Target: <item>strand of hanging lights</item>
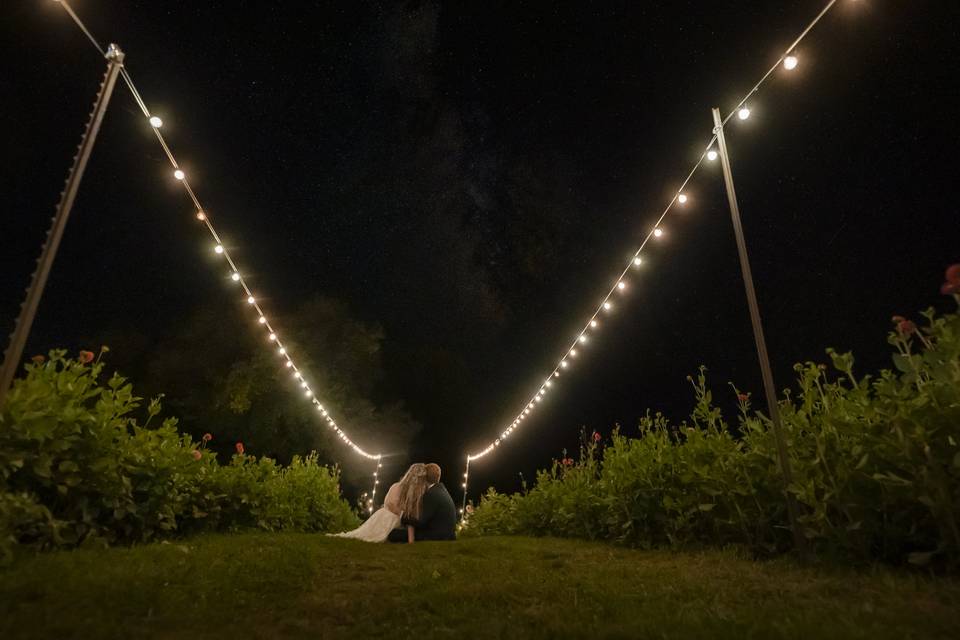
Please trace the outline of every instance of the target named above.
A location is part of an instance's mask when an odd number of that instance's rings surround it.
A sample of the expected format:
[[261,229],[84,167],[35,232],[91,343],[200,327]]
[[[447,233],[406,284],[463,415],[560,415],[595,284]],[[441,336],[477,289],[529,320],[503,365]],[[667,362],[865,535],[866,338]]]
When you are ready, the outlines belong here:
[[[287,349],[277,328],[271,323],[246,280],[211,221],[209,213],[203,206],[190,184],[188,176],[176,159],[161,131],[164,123],[161,117],[151,113],[125,66],[121,71],[124,81],[168,159],[172,169],[172,177],[181,184],[195,207],[195,218],[208,230],[213,243],[210,250],[225,260],[230,278],[242,291],[248,306],[253,311],[264,334],[267,347],[274,351],[294,382],[298,385],[304,398],[313,404],[320,418],[346,446],[362,457],[376,461],[377,465],[372,475],[373,487],[367,507],[372,514],[379,480],[379,471],[382,467],[382,454],[368,452],[352,441],[317,397],[309,382],[305,373],[297,364]],[[70,6],[67,0],[54,0],[62,6],[98,51],[102,54],[104,50]]]
[[[661,239],[665,233],[663,222],[671,212],[690,203],[691,198],[684,190],[696,172],[706,162],[711,163],[717,160],[719,153],[714,147],[718,136],[714,133],[698,159],[658,218],[649,230],[625,267],[562,355],[556,362],[552,371],[545,377],[520,411],[499,435],[482,450],[466,455],[466,467],[462,481],[463,497],[461,516],[465,513],[471,462],[483,458],[493,452],[515,431],[520,428],[553,389],[558,380],[571,367],[590,340],[591,336],[599,330],[601,318],[615,311],[618,297],[628,294],[630,285],[629,274],[643,266],[642,253],[652,239]],[[799,66],[797,47],[807,35],[834,6],[839,0],[830,0],[777,60],[723,120],[724,125],[735,116],[742,121],[749,119],[751,112],[749,101],[778,68],[790,72]]]

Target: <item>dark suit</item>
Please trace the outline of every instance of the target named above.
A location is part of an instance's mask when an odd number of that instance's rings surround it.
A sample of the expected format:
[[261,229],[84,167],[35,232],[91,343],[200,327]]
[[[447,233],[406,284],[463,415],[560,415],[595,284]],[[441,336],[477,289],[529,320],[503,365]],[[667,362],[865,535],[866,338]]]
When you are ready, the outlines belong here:
[[[427,541],[456,540],[455,532],[457,515],[455,505],[448,491],[442,483],[437,483],[426,491],[422,501],[420,517],[416,519],[404,517],[401,523],[405,526],[413,526],[415,530],[415,541]],[[391,542],[407,542],[407,534],[405,529],[394,529],[387,538]]]

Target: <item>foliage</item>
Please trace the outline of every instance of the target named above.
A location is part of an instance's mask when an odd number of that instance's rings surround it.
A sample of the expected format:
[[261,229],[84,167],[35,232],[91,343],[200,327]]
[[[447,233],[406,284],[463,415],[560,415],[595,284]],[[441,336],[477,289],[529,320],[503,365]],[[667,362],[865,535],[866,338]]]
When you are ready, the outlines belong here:
[[[124,332],[111,338],[111,344],[131,345],[135,350],[117,349],[123,360],[115,360],[126,371],[132,371],[150,393],[166,392],[165,405],[180,418],[180,429],[198,438],[215,423],[219,438],[211,445],[222,454],[231,454],[230,443],[243,440],[252,450],[286,464],[303,451],[318,451],[319,461],[343,460],[342,477],[353,486],[366,486],[371,470],[368,460],[341,456],[342,444],[330,429],[318,429],[317,413],[309,402],[291,402],[291,397],[303,397],[299,384],[281,364],[273,349],[265,348],[263,333],[248,330],[246,313],[222,314],[222,301],[215,301],[172,327],[172,333],[153,343]],[[385,452],[403,451],[420,427],[401,404],[394,402],[384,384],[383,344],[386,336],[380,326],[358,320],[345,303],[325,297],[311,297],[288,312],[271,312],[271,323],[282,328],[285,349],[292,354],[323,402],[330,407],[338,421],[350,425],[350,436],[363,446]]]
[[159,398],[148,402],[143,425],[134,417],[142,402],[125,379],[116,374],[101,384],[103,363],[87,351],[70,360],[63,351],[52,351],[48,360],[39,355],[27,367],[27,376],[16,382],[0,415],[0,551],[8,556],[12,545],[16,542],[47,547],[148,541],[182,532],[255,527],[270,530],[320,531],[346,528],[356,522],[347,504],[339,498],[338,471],[318,465],[316,455],[294,459],[290,467],[279,467],[272,460],[237,454],[228,466],[220,466],[206,446],[210,435],[198,443],[178,432],[176,420],[170,417],[157,426],[150,426],[161,410]]
[[33,638],[305,638],[663,638],[667,639],[820,638],[866,639],[955,638],[960,586],[955,580],[927,578],[879,568],[866,572],[834,568],[802,568],[787,559],[757,563],[728,550],[691,553],[633,550],[574,540],[499,537],[408,545],[376,545],[315,535],[253,533],[240,535],[200,535],[176,544],[148,544],[129,549],[94,549],[17,558],[12,567],[0,571],[0,637],[10,640]]
[[[898,316],[888,341],[894,348],[893,369],[859,379],[854,373],[854,356],[829,350],[833,369],[810,362],[796,365],[797,390],[786,392],[779,404],[794,479],[788,490],[798,504],[801,533],[816,552],[856,560],[880,559],[922,565],[934,562],[956,568],[960,559],[960,315],[937,317],[932,310],[923,314],[928,323],[923,329]],[[608,445],[586,441],[577,462],[566,458],[538,474],[536,487],[522,495],[506,496],[490,491],[470,518],[464,533],[554,535],[611,540],[637,546],[744,544],[763,554],[787,550],[791,542],[775,436],[770,418],[752,408],[750,396],[735,389],[740,409],[733,426],[715,405],[702,369],[693,385],[697,402],[689,421],[675,427],[659,412],[642,418],[638,436],[631,439],[615,431]]]

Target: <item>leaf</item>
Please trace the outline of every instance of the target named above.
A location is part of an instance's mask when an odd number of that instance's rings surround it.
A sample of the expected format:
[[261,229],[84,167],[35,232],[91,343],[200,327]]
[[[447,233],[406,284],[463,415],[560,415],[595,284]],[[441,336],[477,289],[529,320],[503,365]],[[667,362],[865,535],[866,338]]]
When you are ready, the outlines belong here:
[[705,512],[711,511],[716,505],[711,503],[709,504],[704,503],[706,504],[700,504],[699,506],[699,510]]

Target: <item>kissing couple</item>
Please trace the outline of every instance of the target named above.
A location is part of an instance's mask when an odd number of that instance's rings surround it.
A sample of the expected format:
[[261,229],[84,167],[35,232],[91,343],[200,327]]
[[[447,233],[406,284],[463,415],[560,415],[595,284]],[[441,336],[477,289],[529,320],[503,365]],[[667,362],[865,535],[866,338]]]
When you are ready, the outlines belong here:
[[441,468],[436,464],[414,463],[400,481],[393,484],[386,494],[383,507],[378,510],[357,529],[333,535],[371,542],[413,543],[417,541],[438,541],[455,540],[456,507],[446,487],[440,482]]

